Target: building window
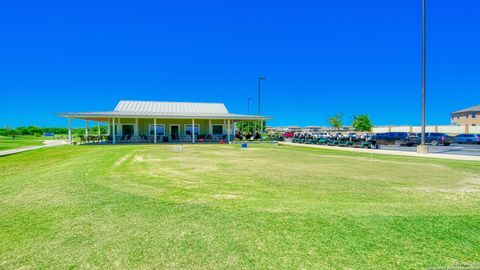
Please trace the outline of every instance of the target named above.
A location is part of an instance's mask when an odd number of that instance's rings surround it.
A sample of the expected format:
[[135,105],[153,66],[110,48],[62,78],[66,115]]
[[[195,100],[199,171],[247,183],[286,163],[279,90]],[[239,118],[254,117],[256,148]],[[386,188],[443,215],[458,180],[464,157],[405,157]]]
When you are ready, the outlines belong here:
[[213,135],[222,135],[223,133],[223,125],[212,125],[212,131]]
[[[160,136],[164,135],[164,125],[162,124],[158,124],[160,125],[156,125],[156,129],[157,135],[161,135]],[[149,135],[154,135],[154,124],[149,124]]]
[[[185,135],[192,135],[192,125],[185,125]],[[194,132],[197,137],[199,134],[199,132],[200,128],[198,124],[195,124],[195,128]]]
[[476,113],[474,111],[472,114],[472,118],[476,118]]

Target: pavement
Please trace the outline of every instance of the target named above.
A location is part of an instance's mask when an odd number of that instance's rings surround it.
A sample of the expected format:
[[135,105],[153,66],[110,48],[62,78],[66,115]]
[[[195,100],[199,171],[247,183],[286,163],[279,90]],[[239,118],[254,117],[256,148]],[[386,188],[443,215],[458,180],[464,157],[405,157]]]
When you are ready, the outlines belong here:
[[[476,156],[480,156],[480,145],[460,144],[454,144],[447,146],[433,146],[429,145],[429,151],[432,153],[439,153],[446,154],[461,155]],[[406,146],[382,145],[380,149],[391,150],[411,152],[415,152],[417,147],[413,146],[410,147]]]
[[[445,159],[460,160],[480,161],[480,146],[478,149],[476,145],[466,145],[458,146],[454,145],[448,146],[441,146],[431,147],[430,153],[426,154],[420,154],[416,152],[416,147],[381,146],[381,149],[369,149],[345,147],[304,144],[285,142],[279,142],[280,145],[284,145],[304,147],[310,148],[331,149],[337,150],[375,154],[379,154],[405,156],[435,158]],[[468,153],[475,153],[475,155],[468,155]],[[446,147],[453,147],[448,149],[443,149]]]
[[12,149],[0,151],[0,157],[19,153],[32,150],[48,147],[58,146],[67,144],[67,142],[63,140],[47,140],[43,142],[44,144],[45,145],[37,146],[24,147]]

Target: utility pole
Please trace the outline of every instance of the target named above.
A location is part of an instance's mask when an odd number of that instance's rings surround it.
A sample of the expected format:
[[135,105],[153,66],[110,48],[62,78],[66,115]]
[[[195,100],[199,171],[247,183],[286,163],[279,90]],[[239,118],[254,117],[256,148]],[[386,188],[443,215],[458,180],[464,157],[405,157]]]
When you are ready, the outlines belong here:
[[426,36],[426,18],[427,20],[426,13],[427,11],[426,0],[422,0],[422,102],[421,100],[422,106],[422,110],[421,133],[421,145],[417,148],[417,152],[422,153],[428,153],[428,148],[425,144],[426,119],[426,41],[427,43]]

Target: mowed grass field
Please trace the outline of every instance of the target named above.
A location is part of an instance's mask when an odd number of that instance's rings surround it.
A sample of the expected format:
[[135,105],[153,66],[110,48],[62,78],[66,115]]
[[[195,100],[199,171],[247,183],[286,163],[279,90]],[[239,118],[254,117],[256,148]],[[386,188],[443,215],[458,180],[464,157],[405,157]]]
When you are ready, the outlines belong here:
[[23,147],[34,146],[38,146],[43,145],[44,140],[49,140],[53,139],[52,137],[48,137],[22,136],[16,136],[16,138],[1,136],[0,137],[0,151],[5,150]]
[[315,149],[301,149],[283,146],[253,146],[245,153],[237,145],[186,145],[183,159],[167,145],[109,145],[105,146],[66,146],[47,148],[0,158],[0,269],[233,269],[420,269],[480,261],[480,162],[474,162],[383,156]]

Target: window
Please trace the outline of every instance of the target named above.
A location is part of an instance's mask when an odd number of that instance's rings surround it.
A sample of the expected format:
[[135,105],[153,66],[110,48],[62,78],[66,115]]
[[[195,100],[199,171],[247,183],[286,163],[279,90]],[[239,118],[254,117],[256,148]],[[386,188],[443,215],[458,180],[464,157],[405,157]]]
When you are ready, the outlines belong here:
[[476,113],[474,111],[472,114],[472,118],[476,118]]
[[223,133],[223,125],[212,125],[212,131],[213,135],[222,135]]
[[[156,127],[156,129],[157,135],[161,135],[160,136],[164,135],[164,126],[162,123],[161,125],[157,124]],[[154,135],[154,124],[149,124],[149,135]]]
[[[188,135],[192,135],[192,125],[185,125],[185,134]],[[194,132],[198,137],[199,133],[199,125],[197,124],[195,124],[195,130]]]
[[470,115],[466,114],[466,118],[469,118],[469,116]]

